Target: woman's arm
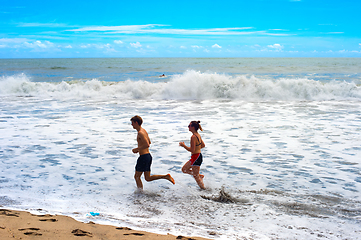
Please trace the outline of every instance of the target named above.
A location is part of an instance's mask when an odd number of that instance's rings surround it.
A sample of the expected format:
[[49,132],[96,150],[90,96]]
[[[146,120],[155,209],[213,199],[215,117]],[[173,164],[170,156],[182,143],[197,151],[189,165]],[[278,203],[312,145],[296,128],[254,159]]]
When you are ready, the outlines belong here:
[[202,139],[201,148],[204,148],[205,146],[205,144]]
[[194,134],[191,138],[191,145],[190,147],[186,146],[184,142],[180,142],[179,145],[183,147],[188,151],[192,153],[195,152],[196,146],[195,141],[195,137]]

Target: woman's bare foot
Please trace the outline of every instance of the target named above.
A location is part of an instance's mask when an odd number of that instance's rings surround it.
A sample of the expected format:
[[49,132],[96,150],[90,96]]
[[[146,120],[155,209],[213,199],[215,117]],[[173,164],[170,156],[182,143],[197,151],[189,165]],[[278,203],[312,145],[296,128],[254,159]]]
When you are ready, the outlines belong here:
[[197,183],[201,189],[205,190],[206,189],[202,180],[199,182],[197,182]]
[[203,181],[204,175],[200,174],[198,176],[194,176],[194,178],[196,181],[199,187],[204,190],[205,188]]

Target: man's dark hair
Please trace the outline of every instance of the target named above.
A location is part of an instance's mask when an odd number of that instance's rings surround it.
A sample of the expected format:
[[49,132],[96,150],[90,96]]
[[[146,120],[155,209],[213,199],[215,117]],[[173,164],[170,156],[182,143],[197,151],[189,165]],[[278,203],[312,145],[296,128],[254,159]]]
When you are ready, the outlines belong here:
[[137,115],[131,118],[132,123],[133,122],[137,122],[139,125],[140,127],[142,125],[143,121],[141,117]]

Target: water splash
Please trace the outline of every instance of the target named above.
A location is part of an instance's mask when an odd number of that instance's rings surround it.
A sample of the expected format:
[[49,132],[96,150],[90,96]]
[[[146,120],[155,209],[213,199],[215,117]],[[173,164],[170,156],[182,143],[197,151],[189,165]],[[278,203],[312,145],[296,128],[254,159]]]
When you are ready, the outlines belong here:
[[107,82],[94,79],[85,81],[80,79],[71,81],[53,82],[33,82],[30,78],[23,74],[5,77],[0,77],[0,95],[5,95],[47,97],[51,97],[59,99],[68,98],[80,98],[84,99],[93,98],[120,99],[155,99],[196,100],[219,99],[229,99],[257,101],[272,100],[278,101],[297,100],[339,100],[350,99],[361,100],[361,88],[352,82],[336,81],[323,82],[305,78],[288,78],[270,79],[244,75],[232,76],[224,74],[210,73],[204,73],[191,70],[178,75],[174,75],[168,80],[158,82],[138,81],[134,81],[130,80],[118,82]]

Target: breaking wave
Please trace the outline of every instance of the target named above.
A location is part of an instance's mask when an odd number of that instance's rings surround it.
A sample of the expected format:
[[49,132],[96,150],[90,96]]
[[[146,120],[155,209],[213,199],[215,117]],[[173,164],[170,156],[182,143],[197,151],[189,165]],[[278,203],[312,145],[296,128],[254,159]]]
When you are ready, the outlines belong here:
[[260,100],[337,100],[350,99],[361,100],[361,87],[354,82],[336,81],[323,82],[305,78],[289,78],[269,79],[253,76],[242,75],[232,76],[224,74],[210,73],[204,73],[191,70],[179,75],[174,75],[165,81],[153,82],[139,80],[137,81],[131,80],[116,82],[107,82],[94,79],[86,81],[79,80],[56,82],[33,82],[29,77],[24,74],[0,77],[0,95],[5,96],[11,95],[22,96],[47,96],[57,98],[94,98],[101,97],[127,99],[157,99],[196,100],[219,99]]

